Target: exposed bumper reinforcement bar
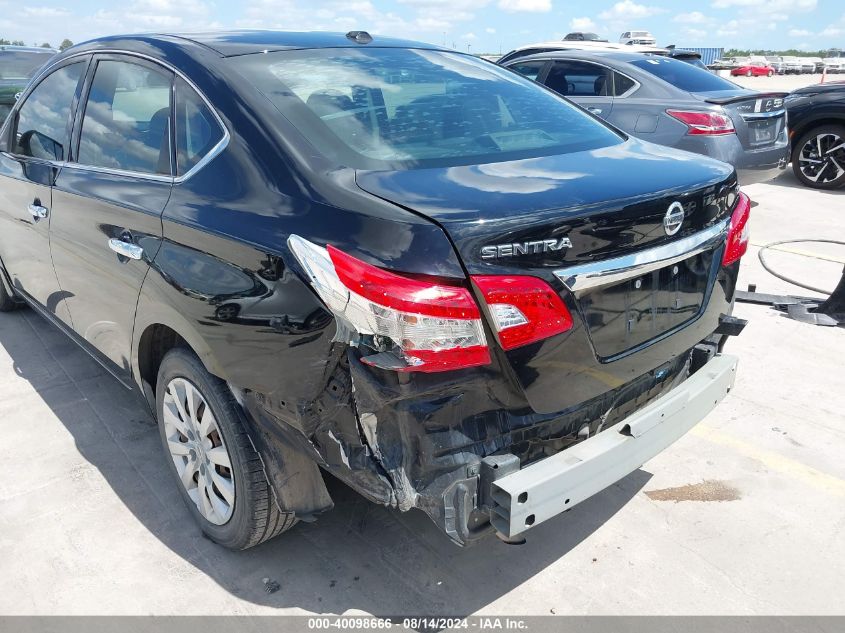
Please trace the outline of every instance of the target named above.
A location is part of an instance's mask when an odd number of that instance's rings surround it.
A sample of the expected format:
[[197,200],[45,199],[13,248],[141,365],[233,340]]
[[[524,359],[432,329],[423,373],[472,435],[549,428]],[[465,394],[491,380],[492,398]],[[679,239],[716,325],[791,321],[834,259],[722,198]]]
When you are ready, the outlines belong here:
[[614,426],[560,453],[493,481],[492,494],[491,523],[504,537],[514,537],[572,507],[621,479],[672,444],[705,417],[726,395],[733,385],[738,358],[728,355],[717,355],[679,386]]

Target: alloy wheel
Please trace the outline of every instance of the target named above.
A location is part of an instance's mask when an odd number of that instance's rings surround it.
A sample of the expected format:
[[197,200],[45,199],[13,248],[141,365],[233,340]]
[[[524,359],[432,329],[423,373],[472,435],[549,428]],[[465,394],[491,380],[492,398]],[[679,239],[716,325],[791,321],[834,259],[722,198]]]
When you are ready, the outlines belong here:
[[235,485],[230,456],[212,410],[197,387],[183,378],[175,378],[167,385],[163,403],[163,422],[167,445],[181,482],[202,516],[212,524],[222,525],[229,521],[234,511],[235,499]]
[[827,183],[838,179],[845,174],[845,140],[837,134],[826,132],[812,137],[802,146],[798,157],[800,169],[803,175],[809,180],[816,183]]

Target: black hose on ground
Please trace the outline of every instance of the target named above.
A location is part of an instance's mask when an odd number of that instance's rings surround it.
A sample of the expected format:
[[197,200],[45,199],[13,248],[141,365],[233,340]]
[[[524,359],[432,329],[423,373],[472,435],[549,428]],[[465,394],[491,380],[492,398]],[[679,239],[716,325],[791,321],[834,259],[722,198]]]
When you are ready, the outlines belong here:
[[777,278],[781,280],[799,287],[826,295],[832,295],[831,291],[818,288],[802,282],[792,279],[773,270],[767,263],[764,257],[764,253],[766,250],[779,245],[795,243],[827,243],[845,246],[845,241],[822,239],[792,239],[772,242],[761,247],[758,253],[758,257],[761,264],[766,271]]

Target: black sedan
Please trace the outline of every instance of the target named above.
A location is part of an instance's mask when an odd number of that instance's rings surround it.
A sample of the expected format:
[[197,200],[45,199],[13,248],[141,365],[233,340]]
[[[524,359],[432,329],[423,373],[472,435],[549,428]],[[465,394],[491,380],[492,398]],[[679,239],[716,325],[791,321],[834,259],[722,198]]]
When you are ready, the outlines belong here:
[[845,82],[812,85],[795,91],[788,96],[785,102],[789,118],[792,166],[796,177],[805,185],[821,189],[836,189],[845,185]]
[[733,382],[737,359],[720,353],[727,337],[742,328],[730,315],[740,259],[747,248],[750,201],[739,191],[734,170],[724,163],[630,138],[526,78],[464,53],[363,34],[252,32],[102,38],[67,50],[33,80],[0,133],[0,312],[26,303],[48,319],[145,400],[158,420],[164,457],[149,456],[154,467],[168,468],[192,517],[210,538],[230,548],[248,548],[329,510],[333,504],[320,470],[334,474],[371,501],[403,510],[422,509],[455,543],[468,544],[493,531],[508,540],[577,504],[628,474],[684,434],[725,397]]

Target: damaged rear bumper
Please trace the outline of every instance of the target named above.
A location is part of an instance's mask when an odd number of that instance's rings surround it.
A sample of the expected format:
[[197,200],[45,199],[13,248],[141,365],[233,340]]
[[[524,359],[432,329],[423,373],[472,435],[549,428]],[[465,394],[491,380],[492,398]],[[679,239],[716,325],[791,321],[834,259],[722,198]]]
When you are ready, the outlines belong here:
[[519,466],[519,461],[503,459],[508,456],[496,456],[486,469],[482,460],[482,472],[491,478],[486,482],[482,481],[482,491],[488,485],[487,503],[493,527],[504,537],[512,538],[574,506],[626,476],[673,443],[705,417],[726,395],[733,385],[738,358],[727,355],[717,355],[686,381],[647,406],[600,433],[560,453],[513,472],[509,466]]

